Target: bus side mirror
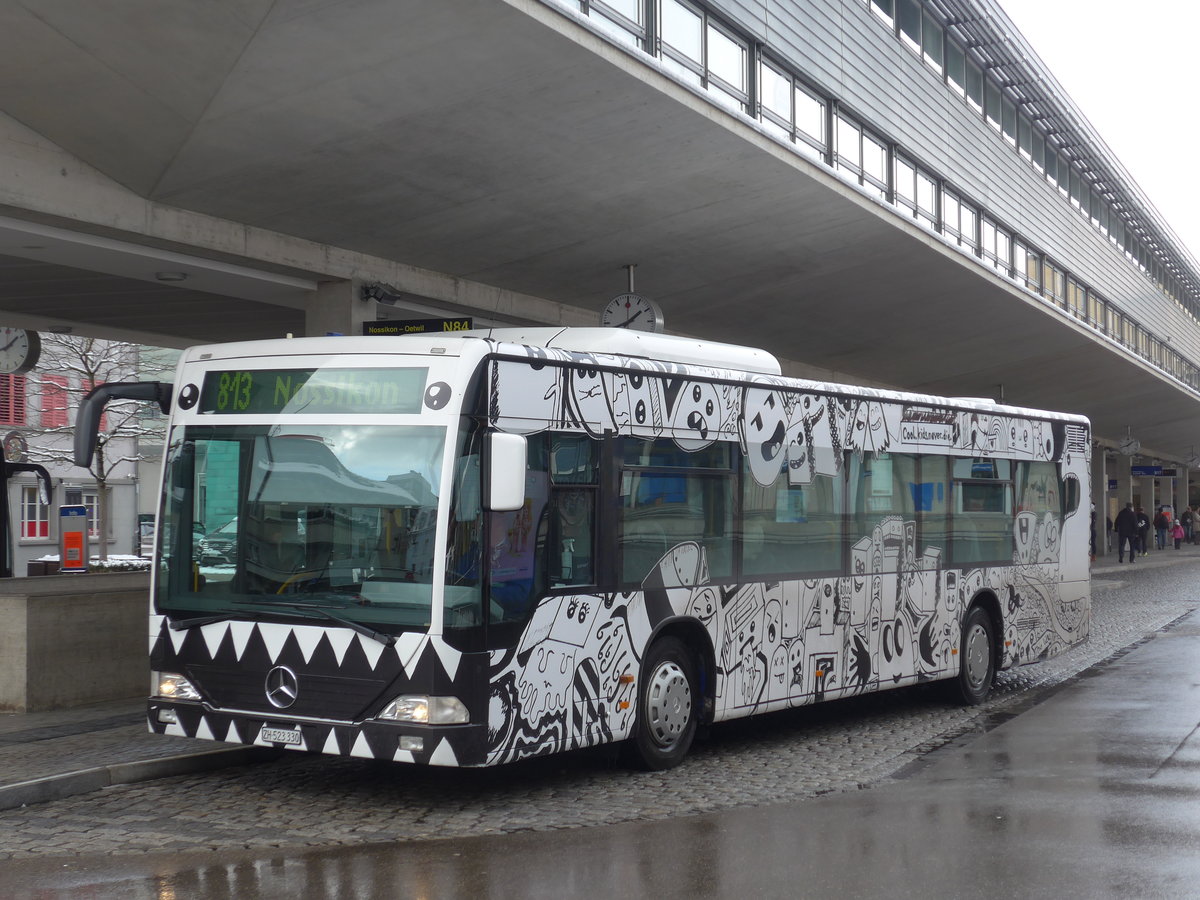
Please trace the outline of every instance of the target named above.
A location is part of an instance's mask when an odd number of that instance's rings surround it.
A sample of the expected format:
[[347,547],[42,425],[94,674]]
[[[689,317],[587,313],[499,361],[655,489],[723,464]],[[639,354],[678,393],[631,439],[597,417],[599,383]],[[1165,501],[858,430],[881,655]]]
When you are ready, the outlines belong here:
[[489,463],[487,508],[492,511],[513,511],[523,508],[525,501],[526,466],[527,450],[525,436],[503,433],[491,433],[488,437],[488,455]]

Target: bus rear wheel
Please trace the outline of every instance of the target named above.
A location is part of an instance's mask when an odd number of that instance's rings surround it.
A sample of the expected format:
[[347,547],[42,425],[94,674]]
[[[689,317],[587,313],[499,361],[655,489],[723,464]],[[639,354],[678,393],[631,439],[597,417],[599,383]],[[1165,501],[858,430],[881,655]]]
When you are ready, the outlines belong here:
[[639,683],[637,707],[634,731],[627,744],[627,755],[631,763],[640,768],[655,771],[671,768],[679,764],[690,749],[697,729],[699,708],[695,657],[683,642],[673,637],[665,637],[653,642],[643,662]]
[[965,705],[979,705],[985,701],[990,692],[996,672],[994,625],[992,618],[982,606],[973,606],[964,619],[960,645],[960,672],[954,683],[954,693]]

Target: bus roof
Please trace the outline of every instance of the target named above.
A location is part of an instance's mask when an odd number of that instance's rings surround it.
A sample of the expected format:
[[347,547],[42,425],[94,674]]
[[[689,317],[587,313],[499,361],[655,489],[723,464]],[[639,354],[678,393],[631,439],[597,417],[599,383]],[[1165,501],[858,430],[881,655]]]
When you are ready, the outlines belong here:
[[761,349],[718,342],[608,327],[532,327],[526,328],[498,327],[461,332],[462,336],[483,337],[502,342],[579,352],[598,353],[713,367],[758,374],[780,375],[782,371],[776,357]]
[[741,373],[753,376],[756,384],[825,393],[862,396],[883,401],[949,407],[992,413],[1020,414],[1028,417],[1088,422],[1082,415],[1003,404],[987,398],[942,396],[784,376],[777,358],[765,350],[719,342],[606,327],[529,326],[484,328],[458,332],[433,332],[392,336],[336,336],[254,341],[192,347],[186,350],[181,362],[190,363],[233,358],[277,358],[290,355],[385,353],[469,355],[468,345],[490,346],[501,351],[507,343],[514,353],[519,347],[537,347],[572,353],[590,353],[666,362],[720,371],[734,379]]

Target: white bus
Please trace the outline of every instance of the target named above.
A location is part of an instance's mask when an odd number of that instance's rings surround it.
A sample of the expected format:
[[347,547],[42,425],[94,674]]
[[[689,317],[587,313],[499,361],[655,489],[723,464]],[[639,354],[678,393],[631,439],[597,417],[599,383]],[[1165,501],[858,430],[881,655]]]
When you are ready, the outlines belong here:
[[1088,568],[1089,422],[1080,416],[786,378],[765,351],[616,329],[533,328],[397,337],[334,337],[202,346],[182,355],[174,384],[105,385],[81,409],[76,454],[88,458],[102,404],[111,397],[157,399],[170,416],[151,590],[149,727],[163,734],[434,765],[481,766],[621,740],[639,765],[665,769],[684,758],[699,725],[940,678],[967,704],[985,700],[996,670],[1049,657],[1087,638],[1090,616]]

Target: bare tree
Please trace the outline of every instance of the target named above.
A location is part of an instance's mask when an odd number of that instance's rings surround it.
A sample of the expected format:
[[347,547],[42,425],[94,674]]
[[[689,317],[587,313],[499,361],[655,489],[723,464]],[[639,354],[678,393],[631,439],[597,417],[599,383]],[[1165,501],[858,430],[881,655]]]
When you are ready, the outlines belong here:
[[[163,353],[134,344],[71,335],[42,333],[42,362],[29,377],[28,394],[39,396],[40,426],[27,428],[30,460],[46,465],[74,467],[73,444],[75,410],[84,396],[93,388],[106,383],[162,379],[168,365]],[[90,470],[97,487],[95,524],[100,559],[108,559],[108,485],[117,469],[147,458],[140,450],[148,442],[156,445],[161,441],[164,424],[145,404],[134,401],[114,401],[108,405],[101,420],[96,450]]]

